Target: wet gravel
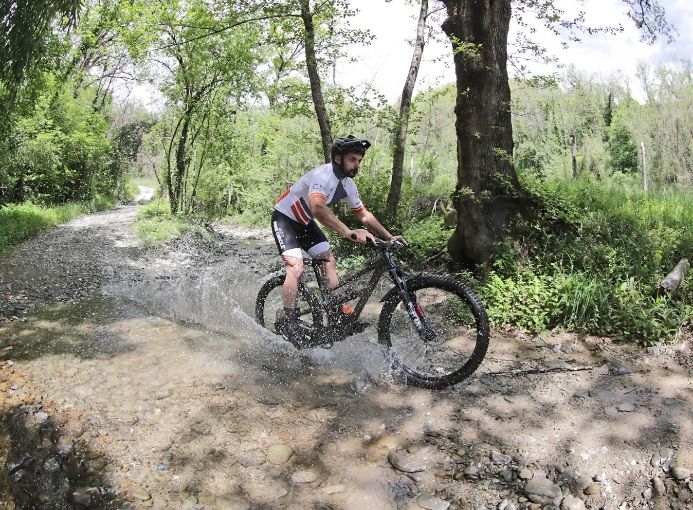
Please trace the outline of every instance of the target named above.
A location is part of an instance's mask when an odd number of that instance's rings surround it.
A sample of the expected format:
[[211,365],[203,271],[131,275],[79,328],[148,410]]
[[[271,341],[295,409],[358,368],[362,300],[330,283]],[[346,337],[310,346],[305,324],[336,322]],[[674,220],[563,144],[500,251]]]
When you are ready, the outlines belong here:
[[214,225],[207,235],[190,236],[157,248],[142,248],[130,231],[137,206],[124,206],[81,218],[37,236],[0,260],[0,412],[0,454],[5,468],[0,476],[0,508],[202,508],[467,509],[691,508],[693,455],[691,356],[688,341],[650,351],[604,339],[560,333],[535,338],[513,330],[495,330],[487,359],[474,377],[455,388],[438,393],[394,385],[380,362],[373,331],[334,347],[300,352],[252,323],[252,302],[265,274],[276,260],[269,232]]

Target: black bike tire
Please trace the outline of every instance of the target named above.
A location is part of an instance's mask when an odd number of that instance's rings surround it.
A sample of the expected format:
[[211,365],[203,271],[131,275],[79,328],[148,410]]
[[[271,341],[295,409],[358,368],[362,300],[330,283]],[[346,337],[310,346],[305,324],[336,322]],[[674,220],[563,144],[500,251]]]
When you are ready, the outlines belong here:
[[[402,363],[395,353],[391,353],[393,369],[398,376],[404,379],[407,384],[430,389],[443,389],[456,384],[469,377],[479,366],[483,360],[488,349],[490,330],[487,314],[483,305],[479,299],[466,284],[448,276],[428,275],[418,275],[406,281],[408,291],[414,291],[431,287],[450,291],[461,297],[475,318],[476,326],[476,342],[472,353],[467,361],[458,370],[442,376],[434,376],[422,374]],[[379,342],[389,351],[392,346],[390,334],[392,316],[397,306],[402,300],[398,293],[393,292],[386,300],[381,310],[378,327]]]
[[[274,288],[283,286],[285,275],[281,274],[266,281],[259,290],[256,300],[255,309],[256,320],[260,326],[270,329],[265,323],[264,318],[264,309],[267,298]],[[301,294],[311,306],[312,312],[313,324],[322,324],[322,315],[319,309],[319,302],[316,296],[308,289],[304,285],[300,285],[299,290]]]

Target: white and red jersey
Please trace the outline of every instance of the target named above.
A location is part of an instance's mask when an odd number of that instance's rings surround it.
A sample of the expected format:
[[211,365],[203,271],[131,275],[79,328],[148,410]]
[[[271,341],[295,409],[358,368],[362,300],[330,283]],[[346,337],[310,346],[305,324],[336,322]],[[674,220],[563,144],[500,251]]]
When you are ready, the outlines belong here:
[[309,196],[318,195],[324,198],[326,205],[332,205],[346,197],[354,212],[359,212],[365,209],[360,199],[355,183],[352,178],[346,177],[337,166],[332,163],[327,163],[313,169],[304,175],[293,185],[282,194],[277,201],[275,207],[278,211],[299,223],[306,225],[314,218],[309,205]]

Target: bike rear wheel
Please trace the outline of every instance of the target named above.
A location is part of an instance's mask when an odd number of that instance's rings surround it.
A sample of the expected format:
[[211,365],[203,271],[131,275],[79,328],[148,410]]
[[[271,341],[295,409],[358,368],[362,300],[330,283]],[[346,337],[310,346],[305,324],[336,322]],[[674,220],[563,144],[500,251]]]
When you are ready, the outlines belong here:
[[392,292],[384,303],[379,320],[379,341],[387,349],[393,371],[408,383],[421,387],[439,389],[454,385],[468,377],[478,368],[486,353],[489,341],[489,324],[485,309],[478,298],[467,285],[450,277],[431,275],[420,275],[407,280],[407,289],[414,306],[412,311],[425,326],[419,329],[398,292]]
[[[282,335],[279,325],[284,316],[283,292],[284,274],[273,277],[263,284],[256,299],[255,311],[257,323],[278,335]],[[299,322],[308,335],[312,335],[316,326],[321,323],[322,317],[316,298],[302,283],[299,287],[299,301],[298,306],[300,311]]]

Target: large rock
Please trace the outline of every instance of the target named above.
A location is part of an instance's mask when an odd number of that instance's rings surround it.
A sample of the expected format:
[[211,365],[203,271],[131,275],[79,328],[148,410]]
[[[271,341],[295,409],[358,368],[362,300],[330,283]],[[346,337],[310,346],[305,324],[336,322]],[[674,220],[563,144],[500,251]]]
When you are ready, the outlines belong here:
[[524,490],[527,497],[531,502],[546,505],[551,505],[558,506],[560,503],[563,495],[560,487],[556,484],[545,478],[534,478],[527,483]]

